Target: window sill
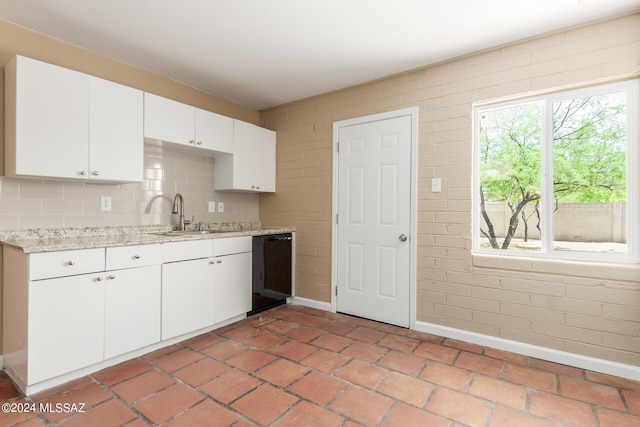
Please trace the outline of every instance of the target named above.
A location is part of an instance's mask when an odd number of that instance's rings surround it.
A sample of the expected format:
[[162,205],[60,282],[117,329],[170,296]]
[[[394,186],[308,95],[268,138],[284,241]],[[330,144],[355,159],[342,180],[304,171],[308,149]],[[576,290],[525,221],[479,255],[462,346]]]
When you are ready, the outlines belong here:
[[626,281],[638,283],[640,279],[640,264],[628,264],[601,262],[541,258],[472,253],[472,264],[474,268],[506,270],[524,272],[562,275],[579,277]]

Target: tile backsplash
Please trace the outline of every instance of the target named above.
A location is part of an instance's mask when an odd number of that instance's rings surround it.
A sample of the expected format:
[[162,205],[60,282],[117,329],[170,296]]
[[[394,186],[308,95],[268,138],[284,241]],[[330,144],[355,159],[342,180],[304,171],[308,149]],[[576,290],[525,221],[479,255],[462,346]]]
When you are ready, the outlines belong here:
[[[258,221],[258,194],[215,192],[214,174],[215,158],[163,146],[145,144],[144,182],[119,184],[0,177],[0,229],[113,226],[132,225],[173,224],[177,223],[177,215],[171,214],[174,195],[178,192],[183,194],[185,202],[185,217],[190,220],[193,215],[195,222]],[[100,209],[100,196],[112,197],[112,210],[104,213]],[[216,201],[216,213],[208,213],[208,201]],[[224,213],[217,213],[217,202],[224,202]]]

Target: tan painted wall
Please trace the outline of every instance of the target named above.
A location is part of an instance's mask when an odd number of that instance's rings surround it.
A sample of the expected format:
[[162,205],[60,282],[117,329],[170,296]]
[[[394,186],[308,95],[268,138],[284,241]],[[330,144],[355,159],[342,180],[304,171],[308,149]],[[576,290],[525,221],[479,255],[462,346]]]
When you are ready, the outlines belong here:
[[[359,86],[261,111],[262,124],[277,131],[277,194],[260,197],[260,216],[264,225],[294,225],[298,231],[296,287],[299,296],[320,301],[330,301],[331,239],[332,126],[335,121],[413,106],[419,106],[418,227],[417,320],[589,356],[640,366],[640,265],[630,266],[473,256],[471,230],[472,102],[585,83],[621,76],[640,75],[640,12],[612,20],[540,37]],[[430,193],[430,177],[442,177],[442,193]]]

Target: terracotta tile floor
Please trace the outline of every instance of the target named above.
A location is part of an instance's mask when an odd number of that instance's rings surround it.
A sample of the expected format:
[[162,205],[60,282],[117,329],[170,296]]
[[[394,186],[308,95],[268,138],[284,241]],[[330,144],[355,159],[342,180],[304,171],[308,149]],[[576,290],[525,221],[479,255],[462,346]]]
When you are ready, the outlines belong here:
[[640,383],[382,324],[371,321],[298,306],[283,306],[189,340],[126,362],[26,399],[20,395],[4,373],[0,373],[0,398],[1,402],[59,404],[85,404],[83,413],[53,412],[0,413],[0,426],[138,426],[151,425],[174,426],[328,426],[539,427],[640,427]]

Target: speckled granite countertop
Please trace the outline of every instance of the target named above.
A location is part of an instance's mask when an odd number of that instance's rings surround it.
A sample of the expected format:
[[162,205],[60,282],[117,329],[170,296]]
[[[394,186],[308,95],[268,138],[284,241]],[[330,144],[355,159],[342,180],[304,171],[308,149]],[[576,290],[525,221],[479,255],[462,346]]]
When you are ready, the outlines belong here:
[[10,230],[0,231],[0,244],[21,250],[25,253],[36,253],[83,249],[173,242],[180,241],[245,236],[250,236],[294,232],[295,228],[287,227],[262,228],[260,223],[256,222],[203,224],[202,229],[216,232],[211,234],[177,235],[168,236],[161,234],[172,230],[171,226],[152,225],[146,226],[111,227],[65,228],[53,228]]

